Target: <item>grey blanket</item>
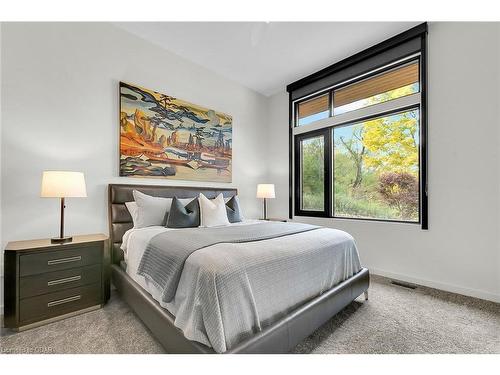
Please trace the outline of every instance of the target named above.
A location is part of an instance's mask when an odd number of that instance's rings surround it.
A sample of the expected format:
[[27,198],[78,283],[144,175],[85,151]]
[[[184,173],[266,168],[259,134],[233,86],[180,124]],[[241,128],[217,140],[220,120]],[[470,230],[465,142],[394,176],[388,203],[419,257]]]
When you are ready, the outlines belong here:
[[295,223],[270,222],[261,224],[207,228],[196,228],[165,232],[157,235],[151,239],[142,257],[137,273],[153,284],[161,293],[161,302],[168,303],[174,298],[186,260],[195,251],[220,243],[238,243],[260,241],[310,231],[320,227],[307,224]]

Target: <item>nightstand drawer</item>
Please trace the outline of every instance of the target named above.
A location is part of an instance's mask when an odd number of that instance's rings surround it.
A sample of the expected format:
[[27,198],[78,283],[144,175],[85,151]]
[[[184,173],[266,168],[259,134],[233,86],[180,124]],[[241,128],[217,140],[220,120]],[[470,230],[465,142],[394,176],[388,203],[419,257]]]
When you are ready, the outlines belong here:
[[20,288],[19,293],[21,299],[62,290],[101,282],[101,264],[96,264],[96,265],[53,272],[23,277],[20,280]]
[[20,321],[21,325],[29,324],[36,321],[42,320],[75,311],[95,305],[101,304],[101,283],[76,288],[68,289],[62,291],[24,299],[20,301]]
[[83,246],[67,249],[20,256],[20,277],[24,276],[56,271],[101,263],[102,251],[102,244],[97,244],[90,246]]

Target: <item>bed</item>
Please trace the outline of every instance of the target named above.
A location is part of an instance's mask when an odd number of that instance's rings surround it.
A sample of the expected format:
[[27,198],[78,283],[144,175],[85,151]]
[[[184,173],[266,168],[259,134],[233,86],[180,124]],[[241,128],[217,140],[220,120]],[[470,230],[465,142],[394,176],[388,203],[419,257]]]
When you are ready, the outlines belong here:
[[[287,309],[279,314],[275,311],[266,316],[261,310],[259,319],[263,320],[262,325],[243,335],[237,336],[238,331],[231,336],[227,327],[219,343],[216,337],[203,327],[197,328],[196,332],[188,332],[186,324],[196,320],[196,327],[205,319],[208,325],[210,316],[196,312],[192,306],[223,304],[227,306],[241,305],[230,298],[238,298],[242,305],[249,304],[236,292],[228,295],[229,301],[210,300],[208,296],[193,303],[190,299],[190,278],[187,269],[183,272],[174,303],[164,304],[142,280],[134,276],[140,256],[141,242],[144,244],[166,228],[149,228],[140,233],[134,233],[131,217],[124,203],[133,200],[132,190],[137,190],[150,195],[162,197],[195,198],[201,192],[209,198],[213,198],[220,194],[227,198],[238,194],[236,189],[110,184],[109,189],[109,210],[110,240],[113,263],[111,267],[112,281],[118,293],[127,303],[169,353],[286,353],[292,350],[297,344],[364,292],[366,299],[369,282],[369,271],[358,264],[348,276],[342,276],[342,269],[332,271],[327,283],[323,283],[321,292],[305,299],[290,293],[293,298],[300,298],[293,303],[288,301]],[[343,238],[348,235],[340,231],[336,234],[330,230],[320,228],[310,233],[302,233],[277,239],[243,244],[233,246],[231,251],[224,253],[230,245],[226,244],[195,251],[186,262],[185,269],[196,266],[198,270],[203,270],[204,264],[217,254],[230,254],[235,249],[243,254],[269,253],[273,246],[285,248],[304,247],[297,244],[299,240],[309,243],[313,242],[312,237],[320,238],[323,229],[323,235],[337,235]],[[350,263],[354,258],[343,255],[340,263]],[[237,309],[226,312],[226,322]],[[285,272],[286,276],[293,277],[293,272]],[[307,284],[306,279],[297,285]],[[346,249],[342,254],[351,254]],[[273,275],[266,274],[270,281]],[[183,298],[177,298],[177,294],[182,294]],[[304,287],[305,292],[311,293]],[[237,307],[241,309],[250,307]],[[307,273],[301,276],[307,277]]]

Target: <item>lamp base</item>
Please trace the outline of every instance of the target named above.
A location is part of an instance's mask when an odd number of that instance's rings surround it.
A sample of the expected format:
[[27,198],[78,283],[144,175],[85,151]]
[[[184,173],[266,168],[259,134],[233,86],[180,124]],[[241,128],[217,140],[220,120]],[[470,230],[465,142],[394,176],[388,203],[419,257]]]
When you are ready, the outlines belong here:
[[70,236],[66,236],[68,237],[59,237],[51,238],[51,243],[63,243],[72,242],[72,237]]

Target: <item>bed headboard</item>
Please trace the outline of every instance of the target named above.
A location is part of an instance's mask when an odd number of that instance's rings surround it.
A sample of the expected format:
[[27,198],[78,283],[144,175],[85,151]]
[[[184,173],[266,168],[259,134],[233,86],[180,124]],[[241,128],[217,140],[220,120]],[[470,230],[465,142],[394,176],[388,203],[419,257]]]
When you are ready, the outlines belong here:
[[134,200],[132,191],[137,190],[149,195],[154,196],[168,198],[178,197],[179,198],[193,198],[202,193],[209,198],[214,198],[221,193],[226,197],[230,197],[237,194],[237,189],[233,188],[223,188],[175,186],[140,185],[130,184],[108,184],[108,213],[110,244],[113,263],[119,263],[123,258],[123,252],[120,248],[123,236],[125,232],[133,227],[132,219],[124,202],[129,202]]

